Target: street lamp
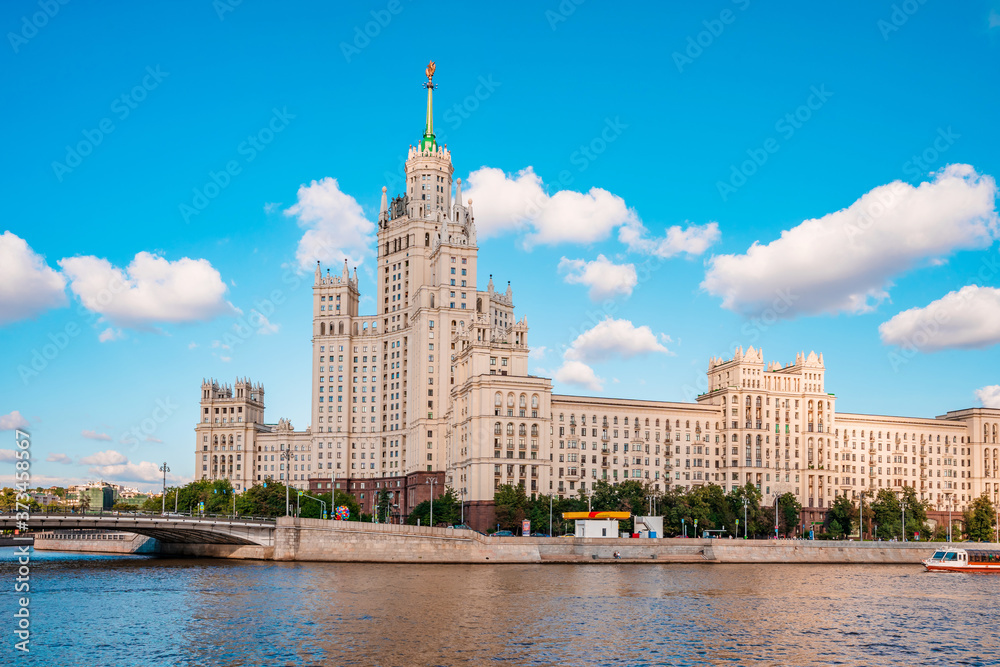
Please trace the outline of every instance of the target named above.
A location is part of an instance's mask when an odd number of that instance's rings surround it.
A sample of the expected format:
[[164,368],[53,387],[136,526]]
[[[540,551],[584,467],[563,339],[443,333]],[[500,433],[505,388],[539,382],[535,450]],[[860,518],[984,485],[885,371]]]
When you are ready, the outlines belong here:
[[748,540],[748,533],[747,512],[749,500],[746,496],[743,497],[744,515],[744,538]]
[[864,528],[863,519],[863,508],[865,492],[861,490],[860,494],[859,511],[859,531],[860,541],[863,541],[863,532]]
[[163,485],[162,504],[161,502],[162,508],[161,512],[165,515],[165,487],[166,475],[170,470],[165,461],[162,466],[158,469],[163,473]]
[[775,524],[774,529],[775,527],[775,539],[778,540],[778,506],[779,494],[775,492],[774,512]]
[[552,522],[553,512],[553,496],[550,492],[550,501],[549,524],[549,530],[548,532],[550,537],[553,536],[553,526]]
[[902,541],[906,543],[905,509],[906,503],[905,498],[905,494],[901,494],[900,504],[901,506],[901,517],[902,525],[901,527]]
[[430,508],[430,527],[434,527],[433,516],[433,508],[434,492],[437,481],[436,477],[426,480],[426,483],[431,485]]
[[286,492],[286,517],[289,516],[290,509],[289,492],[290,473],[289,475],[290,466],[287,462],[291,460],[291,451],[290,447],[288,449],[282,448],[280,455],[280,459],[286,462],[284,472],[286,476],[285,482]]

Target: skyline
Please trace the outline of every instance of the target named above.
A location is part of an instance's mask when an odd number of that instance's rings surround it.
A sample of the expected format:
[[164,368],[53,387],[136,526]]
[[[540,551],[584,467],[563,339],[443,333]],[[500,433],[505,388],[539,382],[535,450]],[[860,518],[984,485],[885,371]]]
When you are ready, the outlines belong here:
[[[996,342],[1000,341],[996,198],[996,132],[986,111],[996,97],[987,62],[996,62],[997,14],[987,6],[957,14],[925,5],[896,27],[892,7],[846,7],[824,33],[788,34],[770,9],[737,1],[670,17],[655,54],[641,39],[611,54],[580,52],[553,75],[528,66],[598,33],[604,22],[640,20],[583,4],[568,16],[540,11],[519,38],[537,52],[511,50],[501,62],[481,42],[507,45],[517,38],[512,14],[492,13],[497,35],[468,35],[449,11],[441,10],[442,32],[457,39],[417,45],[408,3],[376,5],[335,18],[320,4],[299,15],[240,5],[222,13],[182,6],[192,15],[149,16],[159,8],[93,9],[88,16],[67,4],[27,42],[12,44],[4,83],[33,93],[12,124],[25,129],[10,141],[21,168],[8,176],[13,209],[0,242],[0,343],[6,351],[0,429],[28,425],[48,466],[36,479],[83,480],[96,471],[116,482],[154,484],[158,462],[171,459],[176,481],[188,479],[199,378],[248,376],[268,389],[268,423],[287,417],[300,429],[308,425],[310,280],[316,259],[336,272],[346,255],[359,270],[362,313],[373,313],[372,244],[382,185],[392,197],[402,189],[399,160],[419,139],[425,101],[418,87],[428,56],[438,63],[435,122],[478,215],[481,256],[499,288],[511,279],[518,318],[527,315],[532,328],[533,373],[551,377],[558,393],[692,401],[703,388],[708,359],[740,347],[763,347],[768,361],[790,362],[799,351],[824,353],[839,410],[925,417],[979,404],[1000,405]],[[126,32],[141,19],[190,24],[188,34],[206,53],[189,54],[155,36]],[[258,55],[249,41],[293,20],[298,41],[282,43],[280,62]],[[850,64],[823,60],[823,48],[838,40],[857,40]],[[925,86],[878,87],[890,73],[916,76]],[[2,25],[15,26],[35,3],[4,7]],[[919,46],[946,34],[953,51],[925,53]],[[352,40],[374,20],[379,30],[362,49]],[[103,234],[73,223],[73,215],[106,224]],[[784,77],[768,78],[766,62],[785,64]],[[309,39],[334,25],[337,40]],[[54,396],[73,391],[54,417]],[[344,89],[358,96],[345,107],[336,93]],[[94,144],[91,154],[73,158],[81,142]],[[73,87],[84,71],[102,79]],[[638,54],[647,59],[640,73],[629,67]],[[934,387],[934,395],[911,391],[922,383]],[[212,60],[234,49],[241,59]],[[472,42],[480,56],[461,55]],[[245,89],[258,72],[270,76]],[[728,71],[739,53],[742,71]]]

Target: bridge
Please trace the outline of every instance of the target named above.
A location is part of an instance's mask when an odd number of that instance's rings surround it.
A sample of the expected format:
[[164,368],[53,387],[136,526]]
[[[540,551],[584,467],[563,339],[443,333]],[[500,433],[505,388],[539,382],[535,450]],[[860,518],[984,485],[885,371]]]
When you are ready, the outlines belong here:
[[32,512],[27,520],[19,520],[13,511],[0,512],[0,531],[27,530],[37,531],[90,530],[101,530],[134,533],[154,538],[163,544],[202,544],[274,546],[275,521],[271,519],[234,517],[221,515],[211,516],[193,516],[174,514],[164,515],[122,511],[118,512],[70,513]]

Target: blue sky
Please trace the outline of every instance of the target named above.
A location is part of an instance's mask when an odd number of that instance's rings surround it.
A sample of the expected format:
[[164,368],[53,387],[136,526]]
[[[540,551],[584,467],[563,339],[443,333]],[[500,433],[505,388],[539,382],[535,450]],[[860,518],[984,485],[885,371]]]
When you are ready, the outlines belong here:
[[247,376],[265,384],[268,422],[289,416],[297,429],[308,426],[311,274],[298,274],[311,249],[302,237],[309,228],[341,242],[320,257],[337,268],[345,255],[358,259],[363,295],[373,291],[365,223],[375,219],[383,184],[397,192],[400,161],[424,129],[423,69],[430,58],[437,62],[436,131],[474,195],[480,234],[480,290],[491,272],[500,289],[512,280],[518,315],[528,315],[535,371],[555,378],[557,392],[693,401],[711,356],[730,357],[736,345],[763,347],[766,361],[791,362],[799,350],[823,352],[839,411],[924,416],[1000,400],[1000,299],[994,178],[1000,173],[996,112],[1000,79],[1000,5],[983,3],[855,2],[809,7],[726,0],[681,7],[555,2],[526,7],[403,2],[339,5],[317,2],[203,2],[90,5],[10,1],[0,6],[0,80],[9,95],[4,128],[6,209],[0,246],[0,428],[29,427],[39,483],[104,478],[152,487],[164,459],[177,479],[189,478],[200,379]]

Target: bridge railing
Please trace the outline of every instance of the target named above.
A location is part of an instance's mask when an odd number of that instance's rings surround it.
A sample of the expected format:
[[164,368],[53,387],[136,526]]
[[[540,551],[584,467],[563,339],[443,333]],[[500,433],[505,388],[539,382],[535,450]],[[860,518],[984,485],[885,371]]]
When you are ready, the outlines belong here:
[[[75,508],[61,508],[59,509],[50,509],[36,510],[29,512],[32,518],[49,517],[98,518],[102,517],[127,518],[131,517],[170,518],[204,520],[228,520],[244,522],[260,522],[272,524],[276,521],[274,517],[261,517],[211,513],[161,512],[142,510],[106,510],[102,509],[92,510],[83,510]],[[0,517],[17,515],[17,509],[12,506],[0,506]]]

